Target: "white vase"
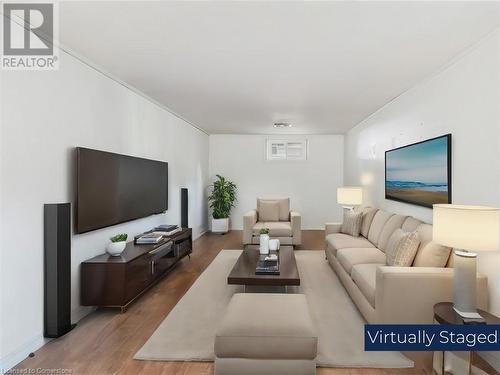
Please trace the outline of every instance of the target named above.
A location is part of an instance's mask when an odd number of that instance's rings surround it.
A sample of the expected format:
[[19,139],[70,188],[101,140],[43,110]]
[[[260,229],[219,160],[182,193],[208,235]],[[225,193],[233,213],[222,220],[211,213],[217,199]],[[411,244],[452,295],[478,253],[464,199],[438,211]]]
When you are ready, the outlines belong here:
[[217,233],[225,233],[229,231],[229,218],[224,218],[222,219],[212,219],[212,232]]
[[269,242],[269,250],[272,251],[278,251],[280,242],[279,243],[279,239],[270,239]]
[[114,256],[120,256],[126,246],[126,241],[121,241],[119,242],[110,242],[107,246],[106,250],[109,255]]
[[267,234],[261,234],[259,244],[260,242],[259,251],[260,249],[260,254],[269,254],[269,235]]

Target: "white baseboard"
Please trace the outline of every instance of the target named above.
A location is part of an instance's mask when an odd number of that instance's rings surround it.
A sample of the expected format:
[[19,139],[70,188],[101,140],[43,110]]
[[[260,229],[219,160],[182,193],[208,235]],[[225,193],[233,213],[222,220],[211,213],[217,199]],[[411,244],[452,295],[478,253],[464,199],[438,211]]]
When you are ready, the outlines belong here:
[[75,309],[71,309],[71,322],[74,323],[78,324],[79,321],[96,310],[98,308],[91,306],[79,306]]
[[23,344],[0,359],[0,374],[4,374],[9,370],[28,357],[30,353],[34,352],[50,341],[50,339],[44,338],[42,332],[27,341]]
[[208,232],[208,230],[204,230],[197,236],[193,236],[193,241],[199,238]]

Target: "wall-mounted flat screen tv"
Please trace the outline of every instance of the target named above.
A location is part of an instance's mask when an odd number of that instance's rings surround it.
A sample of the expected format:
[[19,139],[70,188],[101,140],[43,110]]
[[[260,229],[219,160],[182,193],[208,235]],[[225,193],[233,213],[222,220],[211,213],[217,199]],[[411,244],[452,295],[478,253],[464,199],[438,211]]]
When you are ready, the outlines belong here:
[[164,162],[79,147],[76,149],[77,169],[76,200],[76,233],[82,233],[163,212],[168,209],[168,163]]
[[438,137],[390,150],[385,152],[385,195],[386,199],[394,200],[432,208],[432,204],[451,203],[451,134]]

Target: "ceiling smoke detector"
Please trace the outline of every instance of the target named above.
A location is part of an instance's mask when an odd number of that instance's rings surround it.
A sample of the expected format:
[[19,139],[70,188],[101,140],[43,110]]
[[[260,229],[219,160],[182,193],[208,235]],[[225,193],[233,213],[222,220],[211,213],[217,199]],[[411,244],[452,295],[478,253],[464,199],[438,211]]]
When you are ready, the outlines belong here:
[[283,122],[277,122],[273,124],[274,128],[289,128],[293,126],[289,123]]

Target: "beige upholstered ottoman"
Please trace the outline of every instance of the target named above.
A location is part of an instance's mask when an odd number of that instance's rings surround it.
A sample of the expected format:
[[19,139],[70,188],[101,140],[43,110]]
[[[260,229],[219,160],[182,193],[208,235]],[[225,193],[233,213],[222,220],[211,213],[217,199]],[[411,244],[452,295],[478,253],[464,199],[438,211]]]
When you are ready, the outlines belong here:
[[317,354],[317,334],[310,314],[305,296],[301,294],[247,294],[234,294],[229,304],[222,322],[218,328],[215,340],[215,375],[222,375],[304,375],[315,374],[316,370],[315,358]]

